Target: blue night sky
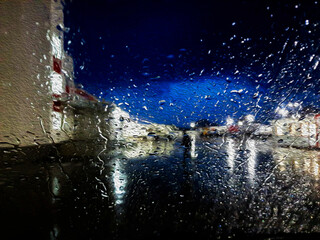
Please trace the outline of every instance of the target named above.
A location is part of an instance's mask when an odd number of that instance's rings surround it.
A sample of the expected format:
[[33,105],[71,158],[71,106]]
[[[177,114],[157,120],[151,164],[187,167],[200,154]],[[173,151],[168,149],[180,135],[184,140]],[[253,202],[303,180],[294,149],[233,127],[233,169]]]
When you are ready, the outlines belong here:
[[139,119],[182,126],[188,125],[193,121],[204,119],[223,124],[228,115],[237,118],[250,113],[257,116],[258,121],[264,122],[271,118],[277,105],[284,106],[290,102],[300,101],[305,106],[311,105],[317,108],[319,86],[319,70],[317,64],[319,53],[319,3],[300,1],[248,1],[228,0],[224,1],[206,0],[191,1],[173,0],[110,0],[72,1],[68,0],[65,6],[65,48],[74,59],[76,82],[83,84],[84,88],[95,95],[108,101],[112,101]]

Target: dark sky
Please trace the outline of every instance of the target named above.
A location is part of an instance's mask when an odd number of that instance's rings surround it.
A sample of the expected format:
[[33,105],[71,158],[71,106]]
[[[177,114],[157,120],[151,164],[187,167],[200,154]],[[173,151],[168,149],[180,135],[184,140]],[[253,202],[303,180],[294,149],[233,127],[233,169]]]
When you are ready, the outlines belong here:
[[255,114],[262,121],[268,118],[280,102],[285,105],[292,101],[303,101],[305,105],[315,104],[318,100],[318,87],[319,73],[318,68],[314,69],[319,53],[319,4],[315,1],[281,1],[201,0],[193,1],[171,0],[104,0],[76,1],[66,1],[65,12],[65,49],[74,57],[76,82],[82,83],[87,90],[102,98],[116,102],[136,117],[162,123],[171,123],[182,126],[203,118],[222,123],[228,115],[238,118],[247,113]]

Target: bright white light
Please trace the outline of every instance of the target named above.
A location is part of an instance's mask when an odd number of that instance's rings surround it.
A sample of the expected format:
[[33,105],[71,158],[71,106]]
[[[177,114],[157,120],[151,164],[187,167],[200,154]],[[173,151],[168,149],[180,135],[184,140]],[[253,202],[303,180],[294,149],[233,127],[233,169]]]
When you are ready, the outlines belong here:
[[193,121],[191,124],[190,122],[190,127],[194,128],[195,127],[195,123]]
[[290,102],[288,105],[288,107],[293,107],[294,105],[294,104]]
[[62,74],[55,73],[57,72],[53,72],[50,74],[51,86],[52,92],[56,94],[62,94],[64,91],[63,83],[63,79],[61,75]]
[[250,114],[245,117],[245,118],[247,122],[250,122],[248,123],[254,122],[255,118],[253,115]]
[[276,132],[278,136],[280,136],[284,135],[284,132],[281,126],[276,126]]
[[243,122],[241,121],[239,121],[238,124],[238,126],[243,126]]
[[122,164],[118,158],[115,162],[115,164],[113,176],[114,189],[115,199],[116,201],[114,202],[118,205],[123,203],[123,199],[126,192],[125,190],[127,182],[127,177],[124,171],[124,168]]
[[52,129],[55,130],[60,130],[61,128],[62,118],[62,114],[58,112],[52,111]]
[[52,48],[52,52],[53,56],[55,56],[57,58],[62,59],[62,42],[60,38],[54,33],[53,33],[51,41]]
[[286,117],[289,113],[289,111],[284,108],[279,109],[278,107],[276,111],[276,112],[282,116],[282,117]]
[[226,120],[227,125],[231,125],[234,124],[234,120],[232,118],[228,117]]
[[313,66],[314,71],[318,66],[319,64],[319,60],[317,60]]
[[248,172],[250,183],[253,184],[255,175],[256,159],[257,155],[257,151],[256,144],[255,140],[249,139],[248,139],[246,143],[246,149],[249,150],[248,163]]
[[230,172],[232,173],[234,169],[234,163],[236,156],[236,151],[235,140],[230,138],[228,139],[227,140],[227,144],[228,142],[227,148],[227,152],[228,156],[227,161],[228,167],[230,168]]
[[309,132],[308,129],[309,131],[308,127],[308,123],[302,123],[301,126],[301,130],[302,136],[307,137],[309,136]]
[[191,145],[190,154],[191,158],[194,158],[198,156],[195,150],[196,150],[196,138],[195,133],[189,133],[189,135],[191,139]]

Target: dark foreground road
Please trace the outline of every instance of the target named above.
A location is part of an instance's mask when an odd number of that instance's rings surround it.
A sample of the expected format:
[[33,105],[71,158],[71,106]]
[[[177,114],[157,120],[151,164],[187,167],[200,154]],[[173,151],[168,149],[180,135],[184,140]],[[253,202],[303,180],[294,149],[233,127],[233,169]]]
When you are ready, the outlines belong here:
[[320,228],[320,198],[319,175],[320,151],[276,147],[268,140],[224,138],[198,139],[189,147],[182,146],[181,141],[171,142],[159,142],[151,141],[137,142],[124,146],[120,144],[105,144],[70,143],[46,149],[18,149],[1,153],[0,174],[0,193],[1,239],[25,238],[40,239],[177,239],[207,239],[224,238],[268,239],[319,238]]

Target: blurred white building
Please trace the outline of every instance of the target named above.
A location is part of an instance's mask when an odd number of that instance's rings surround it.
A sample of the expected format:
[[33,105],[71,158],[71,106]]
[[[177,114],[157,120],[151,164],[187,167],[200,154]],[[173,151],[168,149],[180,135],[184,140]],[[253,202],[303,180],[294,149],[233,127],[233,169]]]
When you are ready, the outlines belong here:
[[119,107],[113,104],[108,106],[110,114],[108,114],[107,123],[109,131],[110,140],[125,141],[138,140],[156,139],[161,138],[165,138],[173,134],[177,134],[177,129],[173,126],[161,124],[151,123],[143,123],[133,119],[129,114],[129,113],[123,110]]
[[109,107],[113,109],[110,110],[111,113],[110,116],[107,120],[109,127],[110,131],[109,129],[110,140],[124,140],[140,136],[146,136],[148,135],[147,128],[144,124],[140,124],[136,121],[130,118],[129,113],[114,105],[113,105]]
[[299,119],[292,117],[288,118],[284,118],[272,121],[273,134],[278,142],[282,145],[292,146],[297,147],[319,147],[320,118],[320,114],[307,114],[303,119]]

